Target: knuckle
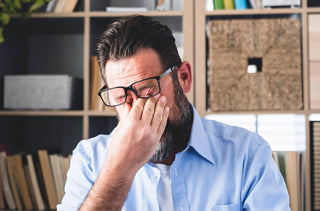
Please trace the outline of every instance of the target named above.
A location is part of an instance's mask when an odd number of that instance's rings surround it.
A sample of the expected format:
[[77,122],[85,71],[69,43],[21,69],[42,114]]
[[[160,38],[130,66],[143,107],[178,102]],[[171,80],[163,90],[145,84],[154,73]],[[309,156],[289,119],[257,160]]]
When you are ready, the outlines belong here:
[[145,111],[150,112],[148,113],[153,113],[154,111],[154,107],[151,105],[149,105],[145,107]]
[[162,114],[160,112],[156,112],[154,116],[155,119],[157,120],[161,120],[162,118]]
[[143,110],[143,106],[139,104],[136,104],[135,107],[136,110],[142,111]]

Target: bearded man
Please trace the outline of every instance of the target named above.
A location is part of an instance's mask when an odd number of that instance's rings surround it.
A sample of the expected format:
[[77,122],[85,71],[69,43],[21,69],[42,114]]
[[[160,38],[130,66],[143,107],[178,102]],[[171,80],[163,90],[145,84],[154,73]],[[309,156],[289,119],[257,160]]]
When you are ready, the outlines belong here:
[[58,210],[162,210],[255,210],[290,210],[288,194],[284,181],[272,157],[270,146],[258,135],[244,129],[201,118],[192,104],[188,102],[185,94],[191,90],[192,74],[190,62],[181,61],[170,29],[149,17],[141,16],[132,16],[120,19],[109,25],[105,32],[101,35],[97,45],[98,59],[102,76],[106,85],[98,92],[105,105],[115,107],[118,119],[118,124],[111,134],[99,136],[80,142],[73,152],[70,169],[65,187],[65,195]]

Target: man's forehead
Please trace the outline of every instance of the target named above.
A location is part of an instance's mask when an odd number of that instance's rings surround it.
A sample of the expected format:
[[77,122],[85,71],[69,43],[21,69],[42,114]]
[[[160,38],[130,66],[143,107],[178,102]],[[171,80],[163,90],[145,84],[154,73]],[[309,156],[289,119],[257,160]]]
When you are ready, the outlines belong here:
[[106,65],[106,74],[107,80],[109,87],[120,86],[128,86],[132,84],[133,82],[144,79],[149,77],[153,77],[159,75],[161,72],[161,68],[156,62],[152,63],[148,63],[144,62],[142,63],[138,63],[135,61],[124,61],[120,62],[110,62],[110,63]]

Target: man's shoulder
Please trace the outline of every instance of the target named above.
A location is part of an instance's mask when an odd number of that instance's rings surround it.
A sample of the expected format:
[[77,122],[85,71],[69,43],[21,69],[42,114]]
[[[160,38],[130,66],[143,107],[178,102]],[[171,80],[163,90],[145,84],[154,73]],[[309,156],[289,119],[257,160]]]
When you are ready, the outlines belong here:
[[208,136],[214,140],[219,140],[219,141],[224,143],[228,143],[232,142],[234,144],[243,146],[244,144],[253,145],[264,145],[268,143],[261,137],[261,136],[256,133],[242,127],[232,125],[213,120],[202,118],[203,125]]
[[88,139],[81,140],[77,145],[73,152],[74,153],[89,154],[93,154],[98,152],[102,153],[107,151],[109,144],[110,135],[101,134],[94,137],[92,137]]

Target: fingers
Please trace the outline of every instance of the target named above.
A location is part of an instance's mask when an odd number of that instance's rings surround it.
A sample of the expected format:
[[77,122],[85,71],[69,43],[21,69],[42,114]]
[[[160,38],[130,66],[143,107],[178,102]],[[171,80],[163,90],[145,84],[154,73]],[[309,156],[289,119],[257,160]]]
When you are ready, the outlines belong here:
[[158,125],[159,127],[161,121],[163,118],[163,114],[165,107],[166,103],[166,99],[163,95],[158,101],[155,109],[151,124],[153,128],[158,128]]
[[132,108],[129,114],[133,119],[139,120],[141,119],[145,104],[146,100],[139,98],[132,107]]
[[169,113],[169,108],[166,108],[166,97],[162,96],[157,100],[154,98],[149,98],[146,100],[142,99],[138,99],[134,105],[133,106],[131,111],[130,112],[130,116],[136,120],[140,120],[144,123],[149,125],[155,129],[155,131],[159,131],[159,127],[165,127],[166,123]]
[[164,111],[164,113],[163,118],[162,118],[158,128],[157,134],[160,136],[162,135],[165,129],[167,121],[169,114],[169,107],[167,106]]
[[153,98],[149,98],[146,102],[144,106],[143,112],[142,115],[141,120],[147,124],[150,124],[152,120],[155,110],[156,100]]

